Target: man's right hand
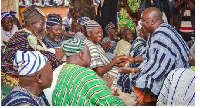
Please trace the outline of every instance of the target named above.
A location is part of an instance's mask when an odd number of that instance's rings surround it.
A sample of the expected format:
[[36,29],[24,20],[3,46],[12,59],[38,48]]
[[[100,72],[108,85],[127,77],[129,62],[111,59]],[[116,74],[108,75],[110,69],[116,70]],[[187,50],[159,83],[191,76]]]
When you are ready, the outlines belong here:
[[63,58],[64,54],[63,50],[60,48],[55,48],[55,54],[58,61],[59,61]]
[[104,50],[105,51],[113,45],[110,41],[103,41],[101,45],[101,46]]

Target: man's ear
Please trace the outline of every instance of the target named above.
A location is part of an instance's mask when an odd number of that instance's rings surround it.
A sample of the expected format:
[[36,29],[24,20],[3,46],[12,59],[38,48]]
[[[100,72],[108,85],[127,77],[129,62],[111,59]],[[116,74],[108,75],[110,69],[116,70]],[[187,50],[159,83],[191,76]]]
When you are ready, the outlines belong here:
[[84,57],[84,51],[80,51],[82,52],[79,52],[79,56],[82,61]]
[[89,31],[87,31],[87,36],[90,37],[91,36],[91,32]]
[[36,76],[36,82],[38,83],[42,83],[42,79],[41,78],[42,76],[40,72],[38,72],[38,74]]

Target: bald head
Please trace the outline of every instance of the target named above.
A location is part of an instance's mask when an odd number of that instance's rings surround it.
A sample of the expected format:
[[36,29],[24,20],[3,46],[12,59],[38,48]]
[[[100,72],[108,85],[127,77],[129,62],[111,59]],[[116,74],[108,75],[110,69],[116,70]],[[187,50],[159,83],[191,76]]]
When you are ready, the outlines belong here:
[[145,9],[142,15],[146,15],[147,17],[152,19],[159,20],[163,21],[162,17],[162,13],[161,12],[158,8],[154,7],[150,7],[150,8]]
[[160,10],[158,8],[154,7],[149,7],[151,8],[148,8],[145,10],[144,11],[142,14],[141,19],[141,24],[143,28],[148,33],[153,33],[160,25],[161,24],[163,23],[162,14]]

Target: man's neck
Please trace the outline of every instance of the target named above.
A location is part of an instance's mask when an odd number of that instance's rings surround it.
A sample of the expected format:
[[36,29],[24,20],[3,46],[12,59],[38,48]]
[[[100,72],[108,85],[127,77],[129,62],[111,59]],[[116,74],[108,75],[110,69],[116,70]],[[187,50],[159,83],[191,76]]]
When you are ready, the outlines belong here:
[[73,56],[67,57],[67,61],[66,59],[68,65],[69,64],[75,64],[81,66],[83,66],[82,61],[81,63],[76,55]]
[[25,86],[21,84],[19,85],[23,88],[24,88],[32,94],[36,96],[40,96],[38,95],[42,93],[41,92],[44,90],[42,89],[41,89],[37,86],[34,85],[36,84],[30,84],[29,86]]

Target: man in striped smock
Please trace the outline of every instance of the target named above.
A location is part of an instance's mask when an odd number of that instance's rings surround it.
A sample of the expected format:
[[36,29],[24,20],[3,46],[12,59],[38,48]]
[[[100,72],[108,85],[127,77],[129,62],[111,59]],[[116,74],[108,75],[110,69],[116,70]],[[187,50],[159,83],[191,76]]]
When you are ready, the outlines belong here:
[[[157,96],[159,93],[163,83],[166,77],[171,70],[179,68],[189,68],[189,49],[186,43],[174,28],[169,25],[165,23],[163,23],[162,14],[158,9],[154,7],[150,7],[144,11],[142,15],[141,22],[143,28],[146,32],[151,33],[147,41],[146,51],[144,57],[144,61],[136,68],[134,68],[130,71],[125,71],[122,69],[118,72],[125,73],[140,73],[140,76],[136,81],[135,87],[139,88],[143,88],[141,89],[147,92],[146,93],[150,91],[150,95],[152,93]],[[141,97],[142,101],[143,97]],[[153,99],[154,101],[157,99]]]
[[103,36],[101,27],[96,21],[92,20],[91,20],[87,22],[86,23],[86,28],[88,37],[87,38],[84,42],[85,42],[89,49],[90,50],[91,58],[90,68],[94,70],[98,75],[102,77],[102,78],[106,83],[106,85],[112,89],[113,94],[117,94],[117,83],[118,69],[117,64],[118,64],[125,61],[128,58],[125,56],[117,56],[117,55],[112,59],[111,59],[108,57],[103,49],[99,44],[101,41]]
[[18,50],[15,55],[15,57],[13,63],[13,64],[19,75],[19,85],[14,88],[13,89],[10,94],[5,97],[2,101],[1,105],[4,106],[49,106],[49,103],[45,97],[43,91],[43,89],[50,87],[52,82],[53,77],[52,68],[50,62],[43,54],[38,51],[22,51]]
[[88,68],[90,65],[91,56],[88,48],[80,39],[74,38],[64,41],[62,47],[66,56],[67,56],[67,64],[63,66],[63,67],[58,77],[57,83],[53,92],[52,99],[52,101],[53,105],[58,106],[119,106],[124,106],[125,104],[123,100],[119,98],[114,96],[108,87],[107,87],[105,82],[92,70]]

